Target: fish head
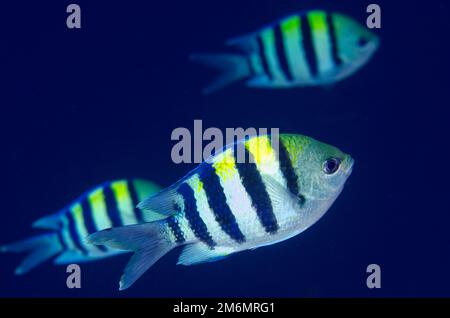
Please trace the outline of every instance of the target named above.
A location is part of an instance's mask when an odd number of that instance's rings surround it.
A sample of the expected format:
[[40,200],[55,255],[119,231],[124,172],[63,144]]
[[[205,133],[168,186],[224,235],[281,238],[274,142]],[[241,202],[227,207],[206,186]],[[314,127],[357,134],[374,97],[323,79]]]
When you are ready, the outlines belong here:
[[336,39],[337,53],[339,59],[341,63],[338,67],[338,71],[336,81],[350,75],[369,61],[379,46],[380,41],[378,36],[364,25],[359,23],[353,19],[342,14],[334,13],[333,15],[333,22]]
[[323,143],[308,137],[308,141],[304,146],[302,150],[298,152],[295,168],[299,179],[300,194],[308,201],[333,201],[339,195],[343,188],[345,183],[352,172],[354,161],[352,157],[333,146]]

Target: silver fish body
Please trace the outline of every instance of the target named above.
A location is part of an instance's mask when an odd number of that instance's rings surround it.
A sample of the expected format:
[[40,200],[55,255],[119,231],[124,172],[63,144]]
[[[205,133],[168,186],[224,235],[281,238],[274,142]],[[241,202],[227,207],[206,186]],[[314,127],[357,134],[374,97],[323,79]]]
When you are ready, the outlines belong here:
[[[189,265],[221,259],[237,252],[274,244],[295,236],[309,227],[322,217],[342,191],[345,182],[352,171],[353,159],[336,148],[302,135],[281,135],[275,144],[270,136],[257,136],[227,147],[223,151],[204,162],[179,181],[155,195],[144,200],[138,205],[144,216],[149,217],[154,213],[165,214],[166,218],[159,221],[110,229],[93,234],[88,238],[92,243],[135,252],[126,268],[120,284],[121,289],[129,287],[151,266],[162,256],[177,246],[184,246],[177,264]],[[247,160],[240,161],[238,155],[238,145],[244,149]]]

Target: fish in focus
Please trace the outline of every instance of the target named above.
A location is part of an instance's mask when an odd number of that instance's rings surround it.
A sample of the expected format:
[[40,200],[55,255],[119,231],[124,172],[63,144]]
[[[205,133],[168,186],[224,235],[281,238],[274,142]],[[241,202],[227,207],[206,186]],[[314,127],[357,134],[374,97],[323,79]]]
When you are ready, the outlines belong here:
[[367,63],[379,46],[379,38],[366,27],[353,19],[340,13],[328,12],[320,10],[311,10],[292,15],[250,34],[235,38],[226,42],[226,46],[238,49],[238,53],[208,54],[195,54],[191,56],[192,60],[217,69],[222,72],[216,80],[203,90],[206,95],[234,82],[246,79],[245,84],[250,87],[263,88],[284,88],[327,85],[337,82],[351,75]]
[[58,212],[41,218],[34,222],[32,226],[36,228],[49,230],[49,232],[31,237],[27,239],[0,247],[0,252],[28,252],[29,254],[21,264],[16,268],[15,273],[19,275],[27,272],[52,257],[59,255],[54,261],[55,264],[66,264],[92,261],[116,255],[122,251],[101,246],[95,246],[86,242],[87,235],[111,227],[128,225],[157,219],[156,214],[152,214],[152,218],[147,219],[136,206],[143,199],[159,191],[160,187],[149,181],[134,179],[132,180],[118,180],[104,183],[86,192],[73,202]]
[[[149,216],[156,212],[165,215],[165,219],[152,222],[109,229],[91,235],[87,238],[91,243],[134,252],[125,270],[120,282],[120,290],[127,288],[132,284],[161,257],[177,246],[184,247],[177,264],[188,265],[219,260],[234,253],[273,244],[290,238],[300,233],[316,222],[328,209],[341,192],[346,181],[352,171],[353,163],[351,156],[334,147],[301,135],[281,134],[276,145],[269,135],[252,137],[225,147],[222,152],[211,157],[173,185],[146,199],[138,205],[144,216]],[[242,158],[243,153],[247,160],[236,160]]]

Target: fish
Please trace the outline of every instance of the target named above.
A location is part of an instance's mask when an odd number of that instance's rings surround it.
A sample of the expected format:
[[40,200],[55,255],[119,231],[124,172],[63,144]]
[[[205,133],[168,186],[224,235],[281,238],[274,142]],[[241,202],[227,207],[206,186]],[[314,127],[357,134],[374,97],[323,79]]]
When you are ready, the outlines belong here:
[[162,188],[153,182],[140,179],[121,179],[103,183],[87,191],[71,203],[56,213],[39,218],[32,224],[32,228],[44,229],[49,231],[14,243],[5,245],[0,247],[0,252],[28,252],[29,254],[15,270],[15,275],[23,275],[42,263],[55,256],[54,264],[60,264],[81,263],[98,260],[119,254],[121,251],[100,246],[96,246],[87,243],[86,239],[89,234],[111,227],[127,225],[156,220],[165,216],[148,213],[144,216],[136,206],[139,202],[150,195],[158,192]]
[[281,19],[270,25],[245,35],[230,39],[225,43],[227,47],[235,51],[231,53],[200,53],[191,55],[191,60],[216,69],[221,72],[217,79],[203,89],[203,94],[210,94],[234,82],[244,80],[246,86],[256,88],[274,89],[313,86],[329,86],[353,74],[369,61],[379,46],[379,37],[365,26],[344,14],[319,10],[309,10],[300,12]]
[[90,235],[87,239],[90,243],[134,252],[120,280],[119,289],[123,290],[129,287],[166,253],[177,247],[184,247],[176,264],[189,265],[217,261],[236,253],[274,244],[298,235],[321,218],[341,192],[355,162],[351,156],[332,146],[303,135],[293,134],[278,134],[279,138],[269,135],[259,135],[242,139],[226,146],[219,152],[209,157],[179,181],[137,204],[144,214],[157,212],[167,217],[153,222],[108,229]]

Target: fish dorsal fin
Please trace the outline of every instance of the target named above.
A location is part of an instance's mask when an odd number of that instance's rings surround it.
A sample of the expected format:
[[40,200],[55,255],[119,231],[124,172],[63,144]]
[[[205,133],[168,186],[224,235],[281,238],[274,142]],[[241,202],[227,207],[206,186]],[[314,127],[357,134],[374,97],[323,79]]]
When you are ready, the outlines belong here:
[[289,189],[276,180],[271,176],[267,174],[262,174],[262,178],[265,185],[266,185],[266,189],[269,194],[271,198],[273,208],[277,211],[299,211],[304,203],[304,199],[301,195],[297,195],[288,190]]
[[33,228],[48,229],[56,230],[59,229],[60,225],[61,217],[62,219],[63,212],[59,212],[54,214],[45,216],[40,218],[33,223],[32,226]]
[[182,265],[192,265],[207,262],[213,262],[224,258],[232,254],[235,251],[231,248],[225,247],[215,247],[214,249],[210,249],[209,247],[202,243],[194,243],[185,246],[178,260],[177,264]]
[[153,217],[158,214],[163,217],[167,217],[179,212],[180,207],[182,207],[182,200],[181,196],[177,193],[177,186],[173,186],[175,187],[170,187],[161,191],[156,194],[145,199],[138,204],[137,207],[142,210],[143,215],[145,220],[146,219],[154,218]]
[[257,51],[257,43],[255,42],[255,38],[254,34],[246,34],[246,35],[235,37],[230,39],[225,42],[226,45],[230,47],[235,47],[241,50],[246,53],[249,53]]

